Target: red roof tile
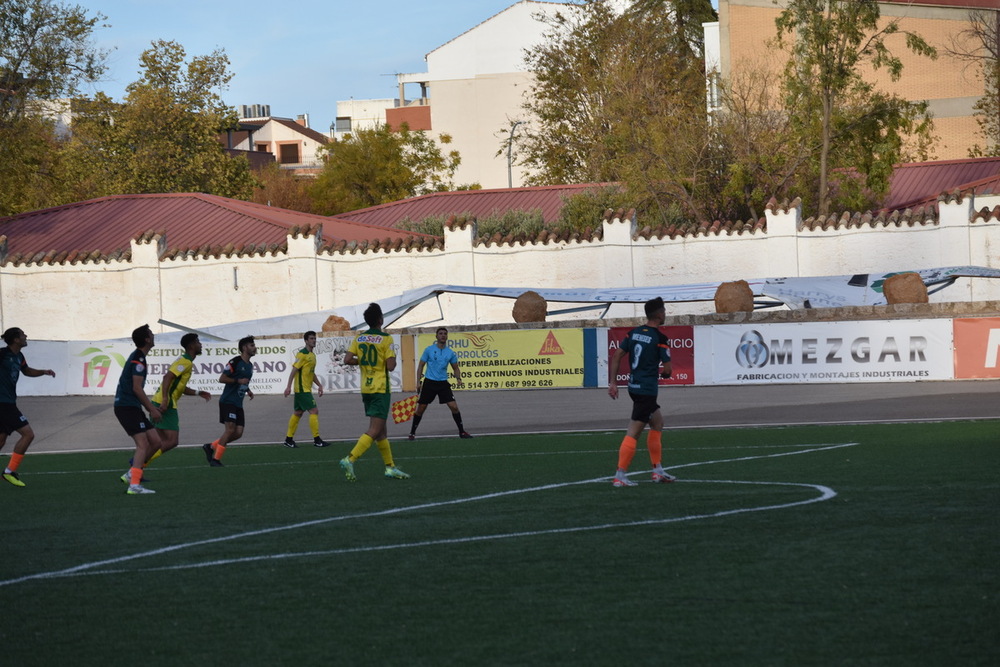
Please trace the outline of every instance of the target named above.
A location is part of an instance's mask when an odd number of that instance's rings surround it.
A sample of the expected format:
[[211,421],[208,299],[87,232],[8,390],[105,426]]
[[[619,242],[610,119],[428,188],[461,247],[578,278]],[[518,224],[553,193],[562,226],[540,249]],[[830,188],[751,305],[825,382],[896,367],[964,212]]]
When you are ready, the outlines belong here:
[[1000,176],[1000,157],[910,163],[897,165],[890,180],[890,189],[883,207],[888,210],[901,210],[936,201],[938,195],[957,189],[964,189],[974,182]]
[[606,186],[609,184],[581,184],[504,189],[490,189],[432,193],[412,198],[337,215],[334,219],[358,222],[370,225],[389,228],[408,218],[415,221],[434,216],[460,216],[467,213],[480,220],[497,211],[541,209],[544,222],[550,223],[558,219],[564,198]]
[[360,223],[304,213],[199,193],[117,195],[21,214],[0,219],[0,235],[6,236],[8,255],[34,255],[38,253],[91,252],[107,255],[130,250],[130,241],[151,230],[165,232],[168,249],[191,249],[230,244],[236,247],[284,244],[292,228],[314,228],[321,223],[324,243],[382,240],[425,236],[413,233],[373,227]]

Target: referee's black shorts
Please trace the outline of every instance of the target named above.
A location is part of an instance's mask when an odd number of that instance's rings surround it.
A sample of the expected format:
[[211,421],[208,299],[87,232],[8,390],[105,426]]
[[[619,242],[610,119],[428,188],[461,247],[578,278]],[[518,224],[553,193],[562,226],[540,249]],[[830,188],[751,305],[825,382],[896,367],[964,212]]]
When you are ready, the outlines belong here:
[[436,396],[441,404],[446,404],[455,400],[451,385],[448,381],[438,381],[425,378],[422,383],[420,394],[418,400],[418,404],[430,404]]

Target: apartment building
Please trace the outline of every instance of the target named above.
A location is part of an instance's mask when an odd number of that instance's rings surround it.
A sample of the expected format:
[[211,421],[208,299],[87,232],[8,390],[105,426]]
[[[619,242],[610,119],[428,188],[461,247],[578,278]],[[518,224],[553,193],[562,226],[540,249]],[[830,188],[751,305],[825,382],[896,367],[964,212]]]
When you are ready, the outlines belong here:
[[[972,145],[980,142],[973,106],[986,92],[978,70],[949,55],[948,50],[956,40],[962,42],[962,33],[970,27],[970,11],[1000,11],[998,0],[902,0],[880,3],[882,25],[894,20],[899,22],[900,32],[887,38],[888,48],[903,62],[903,76],[894,83],[884,70],[867,69],[863,75],[885,92],[894,93],[910,101],[927,101],[934,119],[937,142],[933,148],[935,158],[945,160],[966,158]],[[788,54],[770,47],[770,42],[777,36],[775,22],[782,9],[782,3],[775,4],[772,0],[718,0],[719,22],[705,25],[710,106],[712,102],[713,67],[718,77],[727,80],[748,68],[759,68],[775,73],[780,72],[787,61]],[[939,51],[937,60],[914,54],[906,48],[904,32],[915,32]]]

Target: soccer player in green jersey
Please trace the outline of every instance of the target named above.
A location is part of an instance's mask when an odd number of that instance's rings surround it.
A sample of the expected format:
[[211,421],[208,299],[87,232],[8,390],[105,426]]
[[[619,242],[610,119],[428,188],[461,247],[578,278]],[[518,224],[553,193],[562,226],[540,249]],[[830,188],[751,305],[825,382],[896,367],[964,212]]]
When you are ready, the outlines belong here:
[[[145,462],[141,463],[143,470],[152,461],[179,445],[179,414],[176,406],[181,397],[185,395],[202,397],[207,403],[212,398],[208,391],[197,391],[187,386],[193,371],[193,360],[202,353],[202,345],[197,334],[188,332],[179,341],[185,352],[172,363],[163,377],[162,383],[154,395],[152,402],[161,412],[161,420],[154,425],[160,438],[160,445]],[[122,476],[123,481],[129,481],[128,474]]]
[[381,330],[384,322],[382,310],[378,304],[373,303],[364,311],[364,319],[370,328],[354,338],[346,354],[345,364],[358,366],[361,374],[361,391],[366,414],[370,418],[369,428],[360,438],[348,456],[340,461],[340,465],[349,481],[356,481],[353,463],[365,453],[374,442],[378,448],[385,466],[385,477],[392,479],[406,479],[410,476],[396,467],[393,459],[386,426],[390,405],[390,373],[397,366],[392,336]]
[[20,435],[2,475],[3,480],[17,487],[26,486],[19,478],[17,471],[27,450],[34,438],[34,433],[27,419],[16,407],[16,385],[21,374],[31,377],[38,377],[44,375],[55,377],[55,372],[49,369],[42,370],[31,368],[27,363],[21,350],[28,345],[26,334],[19,328],[13,327],[6,330],[2,335],[2,340],[6,343],[6,347],[0,349],[0,450],[5,445],[9,435],[16,432]]
[[661,297],[646,301],[644,307],[647,323],[630,331],[615,351],[609,364],[609,394],[612,399],[618,398],[617,375],[621,359],[628,354],[630,372],[628,390],[633,403],[632,413],[626,434],[620,446],[618,466],[613,482],[614,487],[636,486],[636,482],[628,479],[627,472],[636,451],[638,437],[648,424],[647,448],[653,469],[651,481],[660,483],[675,481],[674,477],[663,470],[661,437],[663,425],[663,418],[657,400],[659,377],[670,378],[671,368],[668,339],[658,328],[665,322],[665,307]]
[[318,395],[322,398],[324,389],[315,372],[317,360],[314,350],[317,340],[316,331],[306,331],[303,337],[306,346],[297,352],[284,394],[286,398],[291,394],[294,387],[293,413],[289,421],[284,446],[291,448],[297,448],[294,437],[302,415],[309,411],[309,424],[315,447],[326,447],[327,443],[320,438],[318,407],[312,392],[312,384],[318,387]]

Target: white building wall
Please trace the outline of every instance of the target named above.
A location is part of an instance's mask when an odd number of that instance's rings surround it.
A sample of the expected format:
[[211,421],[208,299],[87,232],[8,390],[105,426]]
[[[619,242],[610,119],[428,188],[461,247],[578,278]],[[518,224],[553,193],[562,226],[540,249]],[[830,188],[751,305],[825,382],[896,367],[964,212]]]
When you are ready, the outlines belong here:
[[[969,212],[978,209],[967,201],[940,204],[942,224],[815,231],[798,228],[799,210],[768,212],[769,232],[647,239],[636,236],[634,220],[605,221],[602,240],[490,245],[474,240],[474,225],[445,231],[444,249],[350,250],[343,252],[317,252],[316,237],[288,237],[288,252],[162,259],[166,239],[132,243],[132,259],[95,262],[0,265],[0,327],[20,326],[35,340],[96,340],[125,337],[138,325],[149,322],[156,331],[169,330],[156,324],[160,319],[194,328],[365,304],[431,284],[522,287],[527,289],[675,285],[759,278],[855,274],[970,265],[1000,268],[1000,221],[995,212],[970,222]],[[509,300],[446,294],[425,303],[392,325],[397,328],[439,323],[456,326],[510,323],[513,302]],[[931,296],[933,302],[1000,300],[1000,281],[980,280],[961,283]],[[714,313],[712,302],[668,304],[670,315]],[[606,317],[635,317],[642,309],[632,304],[615,304]],[[584,305],[552,303],[550,311]],[[581,319],[579,312],[552,319]]]
[[[505,188],[509,184],[505,143],[507,135],[514,121],[527,120],[521,107],[534,79],[524,64],[524,51],[542,42],[546,26],[536,16],[572,11],[572,5],[524,0],[514,4],[429,53],[426,58],[427,72],[399,75],[400,82],[422,82],[428,84],[430,97],[432,136],[449,134],[453,142],[443,149],[459,151],[463,161],[455,175],[457,184],[479,183],[483,188]],[[523,186],[526,172],[515,165],[511,170],[510,181],[514,187]]]
[[362,130],[372,129],[379,125],[384,125],[386,121],[386,110],[396,108],[398,104],[398,100],[391,98],[369,99],[357,100],[353,99],[337,102],[336,113],[336,118],[351,118],[351,130],[335,131],[332,126],[329,134],[332,138],[341,139],[344,135]]
[[484,188],[520,187],[524,184],[526,171],[513,163],[509,175],[505,146],[509,131],[515,121],[524,117],[521,107],[523,96],[530,88],[533,78],[530,73],[517,73],[482,75],[472,79],[438,81],[431,84],[431,135],[436,138],[442,134],[451,135],[452,143],[441,147],[445,150],[456,150],[461,154],[462,161],[454,177],[456,184],[478,183]]

